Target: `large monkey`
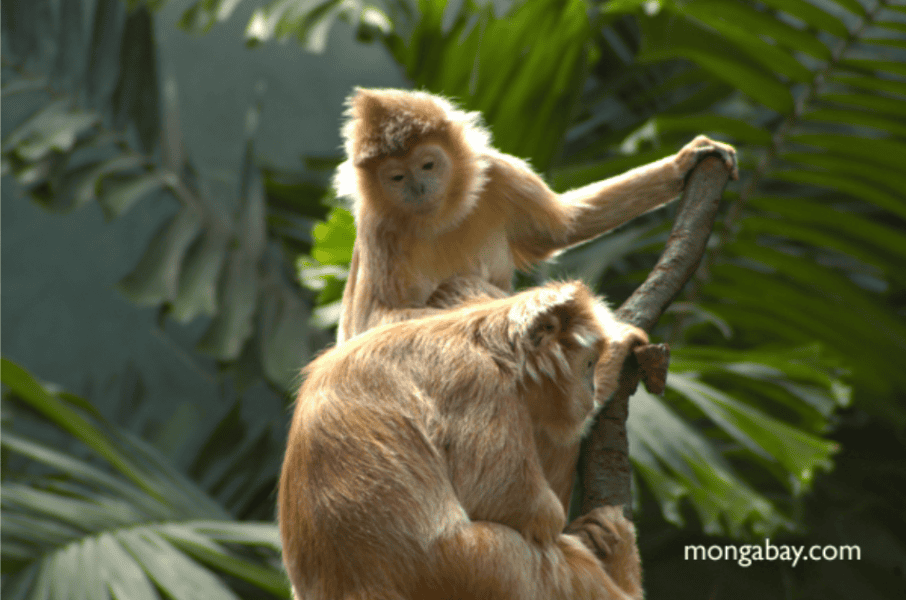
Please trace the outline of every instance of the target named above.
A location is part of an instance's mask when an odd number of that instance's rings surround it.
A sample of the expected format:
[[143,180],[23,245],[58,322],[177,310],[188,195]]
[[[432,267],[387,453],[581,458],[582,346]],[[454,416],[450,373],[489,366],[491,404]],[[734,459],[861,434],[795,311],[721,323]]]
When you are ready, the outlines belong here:
[[357,231],[349,277],[344,293],[337,337],[340,343],[380,323],[396,321],[418,315],[440,283],[455,275],[474,275],[504,291],[510,291],[514,269],[524,269],[565,248],[593,238],[679,196],[688,173],[706,156],[716,154],[724,159],[734,178],[738,177],[734,148],[700,135],[674,155],[621,175],[559,195],[553,192],[525,162],[494,149],[477,113],[463,112],[441,97],[422,92],[385,89],[357,89],[348,102],[348,119],[343,129],[347,159],[338,169],[334,184],[339,195],[352,198]]
[[[579,437],[593,410],[596,399],[610,394],[594,387],[613,387],[629,348],[646,341],[644,332],[619,322],[580,282],[552,284],[498,300],[466,301],[460,308],[413,320],[378,327],[327,351],[305,368],[306,379],[299,391],[279,487],[278,504],[284,563],[299,600],[587,600],[638,599],[642,597],[639,560],[632,526],[617,507],[599,508],[577,522],[577,536],[561,534],[565,520],[563,508],[544,476],[533,438],[538,430],[566,443]],[[458,294],[464,282],[452,281],[441,286],[439,293]]]

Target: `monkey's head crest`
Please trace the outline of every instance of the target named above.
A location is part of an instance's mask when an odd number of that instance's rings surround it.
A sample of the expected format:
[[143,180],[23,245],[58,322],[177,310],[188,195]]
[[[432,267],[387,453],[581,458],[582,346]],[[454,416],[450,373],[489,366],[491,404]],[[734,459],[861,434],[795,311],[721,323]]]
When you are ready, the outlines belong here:
[[357,88],[347,100],[346,122],[343,129],[347,158],[357,167],[374,158],[405,152],[422,136],[433,134],[448,136],[452,142],[474,150],[481,150],[490,145],[490,135],[482,125],[479,113],[460,110],[444,98],[424,92],[392,89],[373,89]]

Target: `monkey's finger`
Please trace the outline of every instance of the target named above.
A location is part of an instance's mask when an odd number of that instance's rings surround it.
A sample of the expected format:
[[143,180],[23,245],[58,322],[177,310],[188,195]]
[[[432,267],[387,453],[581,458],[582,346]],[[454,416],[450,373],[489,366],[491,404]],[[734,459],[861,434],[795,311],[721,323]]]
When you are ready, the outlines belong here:
[[638,362],[641,373],[641,377],[647,392],[658,395],[664,394],[669,363],[670,348],[667,343],[649,344],[636,347],[633,351]]
[[621,541],[620,533],[613,522],[608,517],[608,513],[600,510],[596,510],[577,519],[567,528],[566,532],[576,537],[601,560],[605,560],[613,555]]
[[732,146],[718,142],[711,141],[708,145],[700,147],[696,149],[697,164],[704,160],[707,156],[717,156],[722,160],[730,172],[730,178],[738,181],[739,173],[736,152]]

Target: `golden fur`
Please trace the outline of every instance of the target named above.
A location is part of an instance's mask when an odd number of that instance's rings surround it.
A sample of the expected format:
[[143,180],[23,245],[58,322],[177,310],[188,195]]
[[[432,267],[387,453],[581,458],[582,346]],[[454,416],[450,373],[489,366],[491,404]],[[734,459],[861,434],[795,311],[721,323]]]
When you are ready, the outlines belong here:
[[[581,282],[552,284],[508,297],[465,302],[461,307],[414,320],[380,326],[325,352],[307,367],[293,417],[279,489],[278,503],[284,562],[299,600],[541,599],[641,599],[640,570],[632,525],[617,511],[601,508],[574,524],[578,536],[563,534],[564,509],[545,477],[535,438],[544,435],[552,445],[568,446],[577,439],[593,411],[599,385],[611,385],[631,346],[643,341],[636,329],[619,325]],[[430,302],[444,304],[481,289],[482,284],[466,279],[441,286]],[[603,554],[603,568],[592,551]]]
[[[423,92],[386,89],[358,89],[349,99],[348,119],[343,129],[347,159],[338,169],[334,182],[338,194],[352,199],[357,231],[349,279],[344,292],[337,342],[342,342],[378,324],[413,317],[412,309],[422,308],[439,284],[454,275],[475,275],[509,292],[514,269],[526,269],[558,251],[593,238],[677,197],[682,191],[686,176],[702,158],[715,153],[722,157],[736,177],[735,151],[731,147],[699,135],[678,153],[621,175],[558,195],[523,161],[495,150],[478,113],[462,111],[442,97]],[[411,163],[411,156],[426,145],[437,145],[452,165],[436,189],[419,185],[429,173]],[[395,161],[415,183],[406,191],[390,189],[378,174],[388,161]]]
[[[589,240],[679,196],[687,175],[702,158],[718,153],[737,176],[734,149],[700,135],[674,155],[615,177],[558,195],[522,160],[495,150],[478,113],[463,111],[442,97],[423,92],[386,89],[357,89],[348,102],[347,120],[343,128],[347,159],[338,169],[334,183],[339,195],[352,199],[357,231],[348,281],[344,290],[337,339],[339,344],[377,325],[420,316],[457,305],[451,300],[431,302],[442,282],[464,275],[474,296],[497,297],[511,290],[514,270],[527,268],[565,248]],[[424,145],[437,145],[447,154],[451,168],[445,179],[446,187],[424,195],[423,203],[411,203],[386,186],[379,173],[389,161],[410,168],[410,176],[424,175],[411,160]],[[579,445],[563,446],[549,444],[541,435],[538,448],[545,471],[564,507],[568,507]],[[458,302],[471,294],[459,292]],[[619,330],[609,335],[620,338]]]

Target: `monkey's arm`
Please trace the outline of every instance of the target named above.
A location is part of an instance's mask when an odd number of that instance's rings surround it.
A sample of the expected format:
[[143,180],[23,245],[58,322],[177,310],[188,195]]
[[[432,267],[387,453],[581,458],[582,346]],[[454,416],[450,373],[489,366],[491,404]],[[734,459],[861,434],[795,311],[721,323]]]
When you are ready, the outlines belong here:
[[[696,165],[707,156],[718,155],[725,163],[733,179],[739,178],[735,150],[730,146],[699,135],[676,154],[629,171],[620,175],[573,190],[558,196],[549,190],[540,179],[534,180],[524,173],[504,196],[512,197],[515,227],[510,232],[512,246],[518,262],[534,262],[546,258],[555,251],[592,239],[676,198],[681,194],[687,176]],[[511,163],[508,170],[515,168]]]

